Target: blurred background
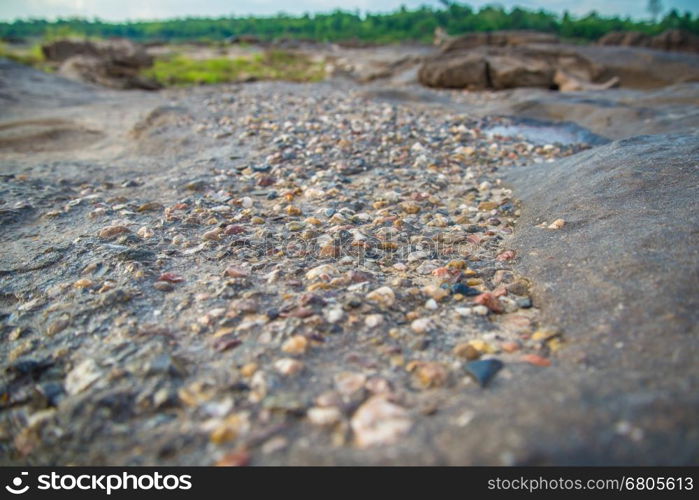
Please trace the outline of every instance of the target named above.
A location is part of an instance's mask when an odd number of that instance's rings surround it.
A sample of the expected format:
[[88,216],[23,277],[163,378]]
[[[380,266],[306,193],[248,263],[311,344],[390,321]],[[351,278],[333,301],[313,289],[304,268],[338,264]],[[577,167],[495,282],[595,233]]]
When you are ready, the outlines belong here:
[[[222,0],[183,1],[91,0],[33,0],[0,2],[0,55],[48,71],[117,88],[159,88],[164,86],[202,84],[271,79],[314,81],[343,76],[362,82],[399,75],[395,82],[417,81],[418,59],[464,34],[473,37],[462,49],[478,46],[508,46],[553,42],[574,45],[632,46],[665,51],[696,52],[699,29],[699,4],[691,0],[626,0],[610,2],[601,0],[513,0],[494,4],[483,2],[364,0],[302,0],[295,2],[276,0],[230,2]],[[473,38],[474,34],[512,31],[548,34],[549,38],[490,37]],[[473,82],[431,81],[422,77],[421,82],[430,86],[468,88]],[[598,73],[584,77],[595,82],[614,75]]]

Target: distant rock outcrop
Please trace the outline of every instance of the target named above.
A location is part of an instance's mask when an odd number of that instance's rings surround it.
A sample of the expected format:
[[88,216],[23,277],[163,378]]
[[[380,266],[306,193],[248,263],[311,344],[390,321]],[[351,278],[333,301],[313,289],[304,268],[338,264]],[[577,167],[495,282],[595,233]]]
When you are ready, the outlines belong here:
[[439,36],[439,45],[443,52],[447,52],[468,49],[485,46],[498,47],[510,47],[533,44],[555,44],[560,42],[559,38],[552,34],[527,30],[511,30],[470,33],[458,36],[450,37],[446,36],[446,32],[443,30],[435,33],[435,42]]
[[435,58],[427,59],[419,70],[418,77],[421,83],[429,87],[464,88],[479,90],[490,88],[497,90],[521,87],[557,88],[557,84],[556,73],[562,71],[582,85],[586,82],[598,82],[604,68],[573,50],[557,45],[540,45],[509,47],[483,47],[460,51],[448,51]]
[[65,39],[49,43],[42,46],[42,51],[46,59],[57,64],[59,73],[70,78],[118,89],[130,89],[134,88],[151,90],[159,88],[158,84],[140,75],[142,69],[152,66],[153,58],[146,52],[142,46],[125,39],[115,39],[104,41],[94,41]]
[[692,52],[699,53],[699,37],[685,30],[677,29],[669,29],[658,35],[654,36],[650,36],[643,33],[634,31],[626,32],[612,32],[607,34],[598,40],[598,45],[613,46],[626,46],[643,47],[661,50],[671,51]]

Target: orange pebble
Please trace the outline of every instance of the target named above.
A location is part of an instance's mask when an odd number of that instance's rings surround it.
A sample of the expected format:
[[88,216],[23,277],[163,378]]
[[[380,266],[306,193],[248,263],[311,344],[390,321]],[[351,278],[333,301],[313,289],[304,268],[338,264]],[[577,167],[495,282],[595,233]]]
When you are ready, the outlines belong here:
[[509,341],[508,342],[504,342],[501,346],[504,351],[510,353],[518,351],[520,348],[519,344],[517,342]]
[[524,362],[529,363],[533,365],[545,367],[551,365],[550,359],[545,358],[541,356],[534,354],[526,354],[521,357],[521,361]]

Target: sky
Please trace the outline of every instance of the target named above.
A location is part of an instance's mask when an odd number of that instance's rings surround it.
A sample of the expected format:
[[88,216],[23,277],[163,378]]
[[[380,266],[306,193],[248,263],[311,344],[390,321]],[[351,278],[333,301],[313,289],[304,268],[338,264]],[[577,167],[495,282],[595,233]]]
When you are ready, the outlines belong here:
[[[269,15],[281,12],[296,14],[308,12],[328,12],[338,8],[349,10],[358,9],[363,12],[382,12],[394,10],[403,4],[410,8],[422,5],[439,5],[439,0],[223,0],[0,0],[0,20],[4,21],[30,17],[50,19],[75,16],[91,18],[96,17],[106,20],[117,21],[147,19],[161,19],[190,16],[206,17],[254,15]],[[509,8],[516,6],[547,10],[560,13],[566,10],[576,15],[582,15],[594,10],[603,15],[628,15],[635,18],[645,18],[649,16],[646,10],[647,0],[466,0],[473,8],[494,3]],[[673,7],[682,12],[688,10],[699,15],[699,0],[661,0],[665,12]]]

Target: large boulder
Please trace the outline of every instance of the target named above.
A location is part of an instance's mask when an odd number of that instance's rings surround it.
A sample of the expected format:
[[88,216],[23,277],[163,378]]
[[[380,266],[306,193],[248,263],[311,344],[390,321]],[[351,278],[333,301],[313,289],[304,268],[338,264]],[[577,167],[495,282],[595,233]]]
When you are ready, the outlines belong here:
[[674,29],[668,30],[652,38],[650,45],[652,48],[670,51],[682,51],[699,53],[699,37],[685,30]]
[[461,54],[456,56],[443,55],[433,59],[427,59],[418,71],[418,78],[421,83],[427,86],[442,88],[467,88],[473,90],[482,90],[489,87],[486,58],[479,54]]
[[555,71],[554,66],[545,58],[524,56],[516,54],[504,54],[502,55],[492,55],[487,58],[488,66],[489,78],[492,88],[497,90],[520,87],[539,87],[548,88],[553,85],[553,79]]

